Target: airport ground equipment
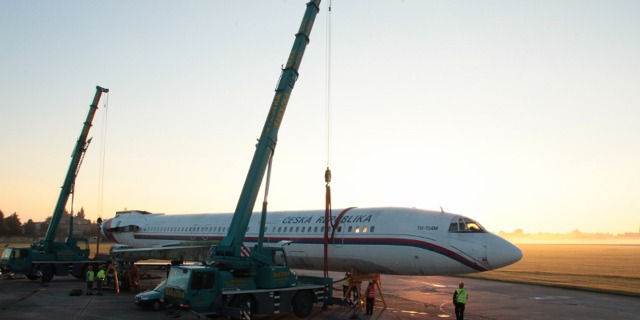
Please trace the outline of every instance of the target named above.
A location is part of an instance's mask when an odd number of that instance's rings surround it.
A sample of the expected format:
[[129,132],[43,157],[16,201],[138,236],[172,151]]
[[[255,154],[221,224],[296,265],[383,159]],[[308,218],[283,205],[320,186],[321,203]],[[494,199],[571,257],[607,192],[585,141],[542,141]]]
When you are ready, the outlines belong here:
[[[314,303],[328,304],[332,294],[332,279],[325,277],[307,277],[297,276],[288,268],[282,247],[263,247],[264,232],[266,216],[266,195],[263,206],[258,243],[251,248],[249,256],[243,255],[243,241],[264,176],[269,166],[276,146],[277,136],[291,92],[298,77],[298,71],[304,52],[309,41],[309,35],[319,10],[320,0],[311,0],[307,6],[300,28],[297,34],[287,62],[282,72],[273,101],[256,148],[236,209],[227,233],[220,243],[211,247],[210,255],[205,266],[172,266],[167,282],[166,297],[168,303],[208,316],[227,316],[240,319],[250,318],[252,314],[275,314],[293,311],[299,317],[309,316]],[[267,173],[266,191],[268,190],[269,174]]]
[[108,93],[108,89],[96,85],[96,92],[80,135],[71,156],[71,162],[66,175],[49,225],[44,238],[27,248],[11,247],[4,248],[0,263],[1,273],[11,273],[24,274],[30,279],[34,280],[40,278],[44,281],[50,281],[54,275],[66,275],[71,274],[79,278],[84,276],[85,269],[88,264],[98,264],[104,262],[89,259],[90,250],[87,238],[73,236],[73,224],[70,220],[69,235],[65,242],[56,241],[59,224],[70,196],[74,191],[75,181],[85,154],[91,140],[88,136],[102,93]]

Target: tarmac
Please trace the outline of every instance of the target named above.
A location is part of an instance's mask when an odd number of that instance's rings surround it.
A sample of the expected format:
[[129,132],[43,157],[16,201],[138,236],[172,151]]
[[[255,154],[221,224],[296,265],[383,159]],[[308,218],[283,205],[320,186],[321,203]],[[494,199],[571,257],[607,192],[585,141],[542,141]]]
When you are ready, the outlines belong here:
[[[640,319],[640,298],[548,287],[475,279],[436,276],[431,277],[388,276],[382,275],[382,284],[385,307],[382,299],[376,301],[373,315],[365,315],[359,309],[337,306],[330,306],[324,310],[317,305],[308,319],[320,320],[335,319],[385,319],[396,320],[419,319],[455,319],[452,302],[452,295],[459,281],[464,281],[469,293],[469,300],[465,314],[466,320],[483,319]],[[57,277],[44,286],[40,282],[26,279],[0,280],[0,318],[8,320],[29,319],[79,319],[87,320],[110,319],[198,319],[197,315],[188,312],[172,313],[166,310],[154,311],[140,309],[133,304],[134,293],[124,291],[118,294],[113,290],[105,290],[103,296],[85,296],[85,283],[72,277]],[[294,314],[256,317],[256,319],[298,319]],[[162,279],[142,280],[142,289],[150,289]],[[83,296],[72,296],[68,295],[72,289],[83,289]],[[334,294],[343,294],[338,288]],[[319,275],[312,272],[306,274]]]

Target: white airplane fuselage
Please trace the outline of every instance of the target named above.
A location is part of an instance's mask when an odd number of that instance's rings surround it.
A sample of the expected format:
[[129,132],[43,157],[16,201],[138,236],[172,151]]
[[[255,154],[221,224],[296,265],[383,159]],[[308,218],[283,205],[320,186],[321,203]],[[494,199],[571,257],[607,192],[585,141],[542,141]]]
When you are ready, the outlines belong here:
[[[440,275],[482,272],[510,265],[520,260],[522,256],[521,250],[501,237],[488,232],[478,223],[466,217],[455,214],[409,208],[356,208],[332,211],[333,220],[337,221],[341,212],[346,211],[339,219],[339,223],[329,229],[328,246],[328,266],[331,271],[348,271],[354,268],[360,272],[403,275]],[[184,243],[194,243],[219,240],[225,236],[233,214],[155,214],[142,211],[117,212],[116,217],[103,222],[101,228],[104,236],[120,244],[135,248],[157,248]],[[286,241],[291,243],[284,246],[288,265],[295,269],[323,270],[324,260],[324,210],[292,211],[269,212],[267,216],[264,241],[267,246]],[[244,239],[244,245],[251,248],[257,241],[258,237],[260,214],[254,212]]]

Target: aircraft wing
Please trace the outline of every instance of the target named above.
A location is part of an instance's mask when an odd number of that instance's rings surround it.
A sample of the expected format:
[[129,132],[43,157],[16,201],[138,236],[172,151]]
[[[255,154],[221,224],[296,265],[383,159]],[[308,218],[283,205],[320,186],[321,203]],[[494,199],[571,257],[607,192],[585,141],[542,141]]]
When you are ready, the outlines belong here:
[[113,246],[110,251],[110,253],[116,260],[125,261],[154,260],[185,261],[206,261],[209,255],[212,244],[204,244],[200,243],[197,245],[183,243],[181,244],[177,244],[154,247],[138,248],[123,246]]

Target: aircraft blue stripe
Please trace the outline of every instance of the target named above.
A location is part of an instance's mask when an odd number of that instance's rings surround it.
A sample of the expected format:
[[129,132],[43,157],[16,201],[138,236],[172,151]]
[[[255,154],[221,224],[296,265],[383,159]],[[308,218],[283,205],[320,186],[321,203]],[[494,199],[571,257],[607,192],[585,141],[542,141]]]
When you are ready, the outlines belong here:
[[[421,240],[401,238],[339,238],[340,244],[351,245],[368,245],[391,246],[407,246],[414,247],[434,252],[443,255],[477,271],[487,271],[489,269],[474,262],[450,250],[432,243]],[[171,235],[135,233],[133,238],[143,240],[189,241],[202,241],[221,240],[223,236],[185,235]],[[295,243],[308,244],[324,244],[323,238],[303,238],[281,237],[265,237],[265,243],[276,243],[280,241],[291,241]],[[244,242],[257,242],[257,237],[245,237]],[[332,246],[336,241],[328,243]]]

